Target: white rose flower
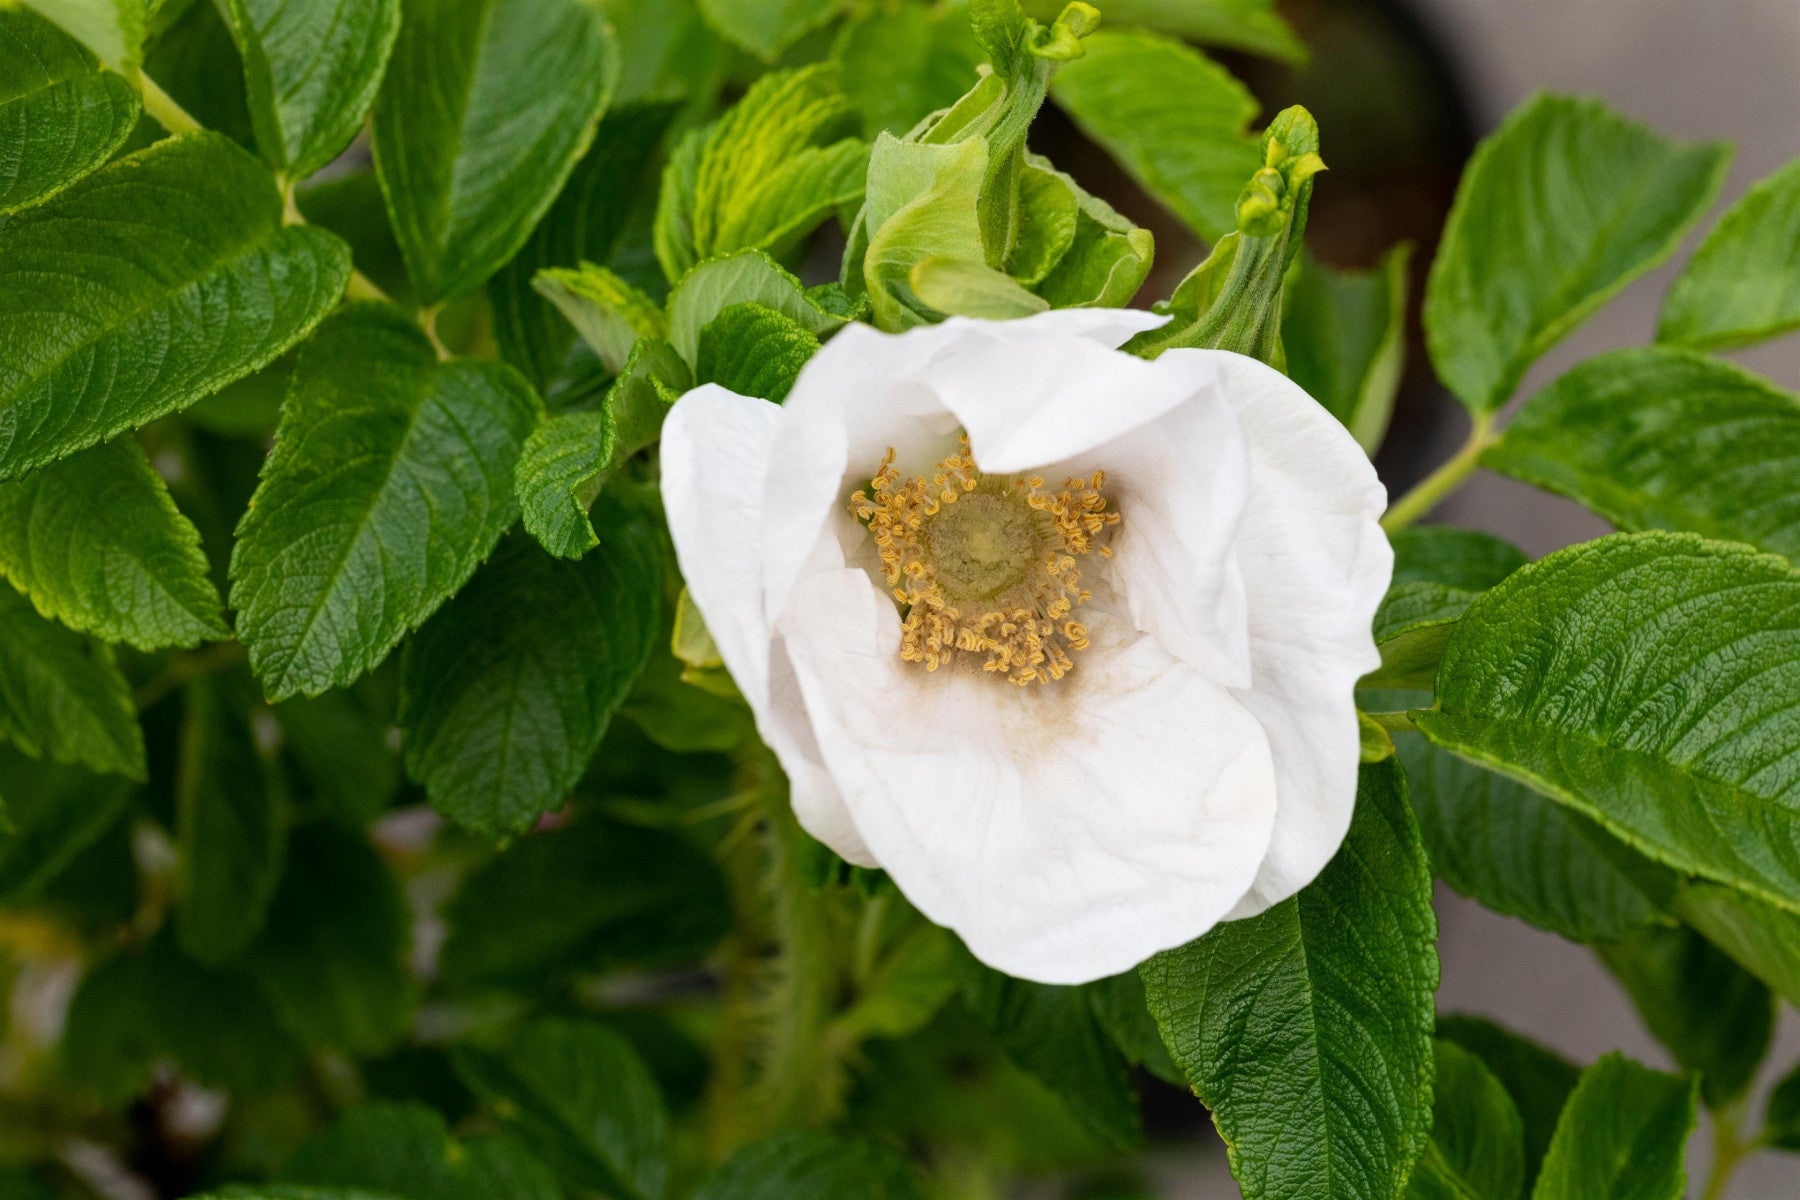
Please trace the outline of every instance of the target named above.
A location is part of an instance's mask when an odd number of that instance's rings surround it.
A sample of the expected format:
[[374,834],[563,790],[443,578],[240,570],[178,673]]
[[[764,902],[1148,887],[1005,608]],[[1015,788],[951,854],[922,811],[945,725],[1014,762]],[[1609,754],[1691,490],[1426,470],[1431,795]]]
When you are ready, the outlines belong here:
[[1003,323],[958,319],[892,336],[853,323],[811,359],[782,407],[708,385],[683,395],[662,430],[663,494],[681,570],[724,660],[791,781],[792,806],[801,825],[852,863],[884,868],[908,899],[992,966],[1023,979],[1072,984],[1115,974],[1230,919],[1253,915],[1304,887],[1331,858],[1350,824],[1360,755],[1353,684],[1378,663],[1369,625],[1391,576],[1392,552],[1377,522],[1386,494],[1353,437],[1294,383],[1256,360],[1226,352],[1179,349],[1147,362],[1116,348],[1163,319],[1137,311],[1073,309]]

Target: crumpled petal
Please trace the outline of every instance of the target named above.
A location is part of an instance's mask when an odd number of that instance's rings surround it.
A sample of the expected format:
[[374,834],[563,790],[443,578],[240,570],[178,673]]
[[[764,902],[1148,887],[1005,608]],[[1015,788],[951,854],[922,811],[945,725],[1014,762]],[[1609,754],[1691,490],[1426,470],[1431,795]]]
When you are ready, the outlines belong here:
[[1352,816],[1360,751],[1353,687],[1359,678],[1379,664],[1370,623],[1391,579],[1393,552],[1378,522],[1387,498],[1372,465],[1348,431],[1303,390],[1277,371],[1251,358],[1219,351],[1177,350],[1164,354],[1215,358],[1224,396],[1236,414],[1250,448],[1250,487],[1236,547],[1247,593],[1252,683],[1232,693],[1258,719],[1274,753],[1279,807],[1269,850],[1252,888],[1230,916],[1250,917],[1294,893],[1316,877],[1340,846]]
[[1016,688],[975,670],[948,668],[929,673],[900,660],[897,610],[861,570],[842,569],[809,576],[797,586],[780,623],[825,759],[868,846],[905,895],[929,918],[958,932],[977,956],[1011,975],[1051,983],[1081,982],[1113,974],[1203,933],[1236,904],[1255,874],[1274,823],[1274,770],[1259,726],[1228,692],[1112,617],[1097,617],[1076,671],[1053,687]]
[[775,751],[789,777],[792,806],[801,825],[848,860],[867,867],[875,864],[823,763],[786,656],[771,652],[771,631],[760,600],[765,530],[760,504],[781,408],[764,400],[738,395],[714,384],[688,391],[671,410],[662,428],[662,484],[665,509],[683,577],[726,666],[752,710],[761,736]]

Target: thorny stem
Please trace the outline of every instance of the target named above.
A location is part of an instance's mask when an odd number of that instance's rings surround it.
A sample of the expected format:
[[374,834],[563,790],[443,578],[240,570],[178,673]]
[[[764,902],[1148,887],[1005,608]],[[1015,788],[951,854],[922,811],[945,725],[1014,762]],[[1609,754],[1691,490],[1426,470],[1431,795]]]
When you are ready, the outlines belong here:
[[1427,513],[1464,482],[1477,468],[1481,454],[1499,440],[1492,414],[1475,415],[1469,437],[1457,452],[1391,506],[1379,523],[1389,533],[1406,527]]

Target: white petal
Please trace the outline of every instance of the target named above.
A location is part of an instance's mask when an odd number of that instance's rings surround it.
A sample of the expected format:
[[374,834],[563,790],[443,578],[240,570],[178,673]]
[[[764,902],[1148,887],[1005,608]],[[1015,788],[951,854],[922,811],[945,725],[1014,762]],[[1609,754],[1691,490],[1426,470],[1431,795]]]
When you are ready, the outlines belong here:
[[874,863],[819,756],[785,655],[771,663],[771,631],[762,605],[762,497],[781,409],[773,404],[708,385],[686,393],[671,410],[663,425],[661,457],[664,506],[682,575],[725,664],[754,713],[761,736],[774,749],[790,779],[792,805],[802,825],[848,860],[867,866]]
[[1237,544],[1247,594],[1252,684],[1233,693],[1260,722],[1274,753],[1279,804],[1269,850],[1250,892],[1231,914],[1235,918],[1257,914],[1307,885],[1334,855],[1348,829],[1354,803],[1360,755],[1353,686],[1380,661],[1371,636],[1371,620],[1392,576],[1392,550],[1378,523],[1386,497],[1373,468],[1353,438],[1328,412],[1285,376],[1256,360],[1224,352],[1179,350],[1164,355],[1210,355],[1218,366],[1226,399],[1236,413],[1250,447],[1250,490]]
[[1113,619],[1099,615],[1090,627],[1095,644],[1079,655],[1074,673],[1052,687],[1018,688],[992,676],[951,668],[932,673],[899,660],[899,621],[894,606],[860,570],[846,569],[808,577],[797,587],[781,625],[823,754],[867,843],[907,897],[930,918],[957,931],[977,956],[1011,975],[1053,983],[1083,982],[1113,974],[1206,931],[1239,901],[1265,851],[1273,819],[1274,781],[1269,752],[1257,725],[1227,692]]

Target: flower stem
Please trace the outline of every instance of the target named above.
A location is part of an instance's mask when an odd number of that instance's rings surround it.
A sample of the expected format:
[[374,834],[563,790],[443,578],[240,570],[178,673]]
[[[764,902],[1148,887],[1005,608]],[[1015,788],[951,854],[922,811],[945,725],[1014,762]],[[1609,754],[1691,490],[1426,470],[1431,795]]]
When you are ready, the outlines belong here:
[[1447,496],[1461,486],[1477,467],[1482,453],[1499,440],[1492,415],[1484,413],[1475,415],[1468,438],[1455,454],[1392,505],[1380,522],[1383,529],[1389,532],[1404,528],[1426,514]]
[[1738,1165],[1757,1145],[1756,1141],[1744,1142],[1738,1129],[1739,1111],[1736,1107],[1713,1113],[1713,1150],[1711,1166],[1701,1200],[1723,1200],[1729,1180]]
[[140,73],[138,77],[144,111],[170,134],[178,135],[203,130],[201,124],[147,75]]

